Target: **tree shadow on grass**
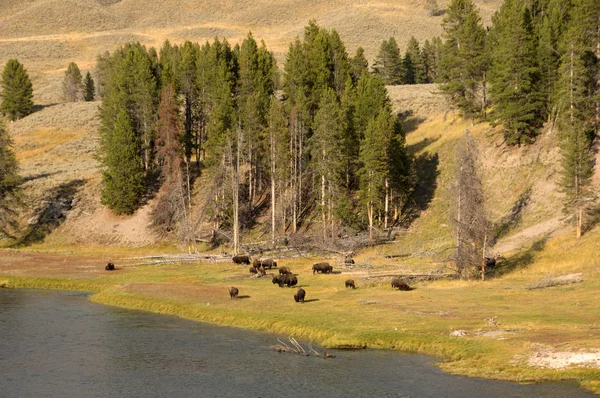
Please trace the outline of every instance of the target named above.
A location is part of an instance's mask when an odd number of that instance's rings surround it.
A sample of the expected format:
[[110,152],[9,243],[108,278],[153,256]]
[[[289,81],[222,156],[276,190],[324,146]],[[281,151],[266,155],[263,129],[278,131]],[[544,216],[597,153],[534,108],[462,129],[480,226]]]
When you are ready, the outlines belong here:
[[600,204],[592,208],[586,210],[586,215],[587,217],[582,227],[582,234],[585,234],[593,229],[596,225],[600,224]]
[[414,220],[418,218],[421,212],[425,211],[429,206],[433,198],[438,185],[437,180],[440,174],[439,167],[439,158],[438,154],[424,153],[415,158],[416,181],[415,188],[409,196],[402,210],[402,219],[399,224],[406,228],[410,226]]
[[441,134],[436,137],[432,138],[427,137],[418,142],[415,143],[410,145],[407,145],[407,150],[409,154],[414,155],[420,152],[427,147],[432,144],[439,140],[441,138]]
[[500,262],[496,268],[492,273],[492,276],[501,276],[515,271],[524,269],[533,263],[538,255],[545,247],[546,243],[550,236],[550,234],[546,234],[546,235],[532,244],[530,248],[522,252],[516,254]]
[[412,111],[407,111],[411,113],[409,114],[399,114],[398,116],[402,122],[402,125],[406,134],[408,134],[416,130],[420,124],[421,124],[427,119],[420,117],[413,117],[412,115]]
[[23,181],[26,182],[33,181],[33,180],[45,178],[56,174],[57,174],[61,173],[56,171],[54,172],[40,173],[35,175],[31,175],[23,178]]
[[30,244],[42,242],[48,234],[61,225],[66,219],[67,213],[72,209],[72,202],[79,188],[85,184],[87,180],[81,179],[77,179],[60,185],[52,189],[43,201],[41,207],[35,210],[34,221],[30,221],[30,224],[25,234],[14,246],[18,247],[32,245]]
[[517,200],[513,205],[511,211],[507,214],[494,226],[493,241],[494,242],[508,234],[513,228],[521,223],[523,209],[529,204],[532,192],[531,187],[522,192]]

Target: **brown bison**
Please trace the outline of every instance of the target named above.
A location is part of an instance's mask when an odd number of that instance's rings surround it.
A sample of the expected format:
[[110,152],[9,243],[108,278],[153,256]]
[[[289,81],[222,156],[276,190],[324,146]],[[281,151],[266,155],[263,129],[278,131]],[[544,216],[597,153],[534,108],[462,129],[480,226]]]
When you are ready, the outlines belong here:
[[262,277],[263,276],[267,274],[266,273],[265,268],[261,265],[258,269],[258,271]]
[[304,303],[305,295],[306,293],[304,289],[300,288],[298,288],[296,293],[294,296],[295,303],[296,302]]
[[397,288],[398,290],[403,291],[410,291],[411,289],[407,283],[402,279],[397,277],[396,277],[392,279],[391,283],[391,287],[395,289]]
[[292,273],[289,267],[282,267],[278,269],[280,275],[291,274],[293,274]]
[[249,256],[245,255],[237,255],[233,257],[232,260],[235,264],[250,264],[250,260]]
[[115,268],[114,264],[109,262],[105,267],[105,270],[110,271],[114,271],[115,269]]
[[237,297],[239,293],[239,290],[235,287],[231,286],[228,290],[229,291],[230,299],[238,298]]
[[350,257],[346,257],[344,260],[344,264],[349,265],[355,264],[355,261]]
[[328,263],[322,262],[324,263],[318,263],[314,264],[312,270],[313,270],[313,274],[318,273],[332,273],[333,269],[333,267]]
[[261,265],[261,261],[258,259],[254,259],[252,265],[254,268],[258,269]]
[[349,288],[356,289],[354,280],[350,279],[345,281],[345,287],[347,288],[351,287]]
[[258,272],[257,268],[256,268],[253,266],[252,266],[249,268],[249,272],[252,274],[257,274]]
[[295,286],[298,282],[297,278],[291,274],[282,274],[284,275],[273,276],[272,281],[273,284],[278,284],[280,288],[281,287],[286,286],[288,287]]
[[272,259],[265,259],[261,261],[262,265],[267,269],[277,268],[277,262]]

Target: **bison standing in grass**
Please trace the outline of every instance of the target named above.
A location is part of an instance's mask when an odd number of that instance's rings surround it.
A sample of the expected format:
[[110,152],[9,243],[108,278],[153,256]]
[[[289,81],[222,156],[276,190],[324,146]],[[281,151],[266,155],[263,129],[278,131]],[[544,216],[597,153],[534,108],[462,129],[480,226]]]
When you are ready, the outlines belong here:
[[349,288],[356,289],[354,280],[350,279],[345,281],[345,287],[347,288],[351,287]]
[[239,290],[235,287],[231,286],[228,290],[229,291],[230,299],[238,298],[237,297],[239,293]]
[[393,278],[391,282],[391,286],[393,289],[397,289],[401,291],[410,291],[411,289],[407,283],[401,278],[396,277],[394,278]]
[[296,302],[304,303],[305,295],[306,293],[304,289],[300,288],[298,288],[296,293],[294,296],[295,303]]
[[318,273],[332,273],[333,269],[333,267],[328,263],[324,262],[322,263],[318,263],[314,264],[312,270],[313,270],[313,274]]
[[115,268],[114,264],[109,262],[105,267],[105,270],[110,271],[114,271],[115,269]]
[[277,262],[272,259],[265,259],[261,261],[263,267],[265,267],[265,269],[277,268]]
[[237,255],[233,257],[232,260],[235,264],[250,264],[250,260],[249,256],[245,255]]
[[291,274],[292,274],[291,269],[287,267],[282,267],[278,269],[280,275]]
[[286,286],[288,287],[295,286],[298,282],[297,278],[291,274],[282,274],[284,275],[273,276],[272,281],[273,284],[278,284],[280,288],[281,287]]
[[257,268],[256,268],[253,266],[252,266],[249,268],[249,272],[252,274],[257,274],[258,272]]

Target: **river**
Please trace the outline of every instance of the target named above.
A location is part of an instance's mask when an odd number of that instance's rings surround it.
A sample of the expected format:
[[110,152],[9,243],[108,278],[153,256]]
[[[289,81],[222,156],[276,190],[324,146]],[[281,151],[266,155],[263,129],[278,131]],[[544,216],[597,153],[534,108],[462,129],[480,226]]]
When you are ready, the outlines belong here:
[[269,347],[277,342],[277,335],[216,326],[142,312],[130,311],[88,302],[86,294],[73,292],[0,289],[0,396],[4,398],[41,397],[332,397],[446,397],[450,398],[485,397],[545,397],[593,397],[591,393],[578,388],[576,383],[545,383],[528,385],[455,376],[444,373],[431,364],[435,359],[427,356],[376,350],[329,350],[336,358],[306,357],[274,351]]

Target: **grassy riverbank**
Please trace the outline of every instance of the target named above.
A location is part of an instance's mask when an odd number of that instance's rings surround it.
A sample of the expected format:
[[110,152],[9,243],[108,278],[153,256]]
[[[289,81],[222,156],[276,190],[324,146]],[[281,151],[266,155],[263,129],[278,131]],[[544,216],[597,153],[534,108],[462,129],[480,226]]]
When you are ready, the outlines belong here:
[[[568,237],[556,238],[544,244],[544,250],[536,246],[512,259],[513,273],[487,281],[441,281],[419,284],[410,292],[392,291],[388,284],[373,284],[364,279],[368,271],[348,269],[334,275],[312,275],[311,265],[315,259],[281,260],[279,265],[288,266],[298,275],[299,283],[307,292],[307,303],[299,305],[292,300],[295,289],[280,288],[272,284],[270,278],[253,278],[248,276],[247,267],[225,262],[154,266],[121,266],[117,272],[108,273],[89,258],[79,267],[63,265],[57,270],[51,265],[19,272],[19,266],[0,273],[0,285],[17,288],[44,288],[94,291],[91,300],[99,303],[178,316],[192,320],[279,333],[316,341],[328,347],[363,347],[414,351],[439,356],[442,369],[458,374],[523,382],[546,380],[578,380],[586,387],[600,394],[600,373],[597,368],[572,366],[560,370],[532,366],[531,359],[555,352],[597,353],[600,346],[600,327],[597,296],[600,286],[600,264],[594,259],[596,234],[589,235],[577,244]],[[526,289],[544,278],[573,272],[583,272],[583,283],[534,290]],[[230,285],[238,287],[242,298],[230,301],[227,290]],[[343,283],[348,278],[356,279],[358,290],[346,290]],[[464,330],[466,335],[461,337],[449,336],[453,330]],[[384,268],[373,267],[368,272],[375,272]],[[64,264],[72,261],[66,256]]]

